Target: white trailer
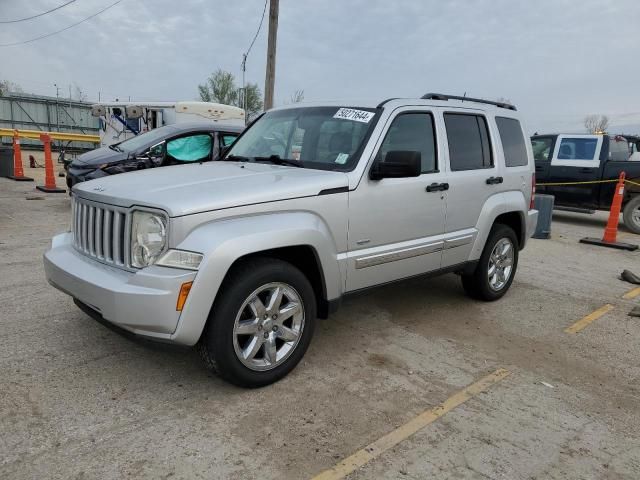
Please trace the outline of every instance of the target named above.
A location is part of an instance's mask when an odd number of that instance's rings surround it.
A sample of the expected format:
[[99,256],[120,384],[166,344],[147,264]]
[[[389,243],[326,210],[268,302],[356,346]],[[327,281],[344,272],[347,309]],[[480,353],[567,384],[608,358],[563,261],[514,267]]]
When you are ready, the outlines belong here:
[[99,118],[101,146],[108,146],[125,140],[141,133],[166,125],[195,121],[214,122],[245,126],[245,113],[243,109],[236,107],[217,103],[194,101],[168,102],[150,102],[146,103],[134,102],[117,102],[99,103],[91,106],[92,116]]

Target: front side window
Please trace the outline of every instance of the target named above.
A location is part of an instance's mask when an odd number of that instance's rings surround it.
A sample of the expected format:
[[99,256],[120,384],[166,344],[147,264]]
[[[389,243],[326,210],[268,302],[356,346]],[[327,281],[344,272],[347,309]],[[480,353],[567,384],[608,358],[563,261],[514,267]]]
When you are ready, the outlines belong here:
[[166,149],[168,158],[182,162],[192,162],[205,160],[209,158],[211,152],[212,142],[212,137],[208,134],[197,134],[178,138],[168,141]]
[[528,163],[528,159],[524,136],[522,130],[520,123],[517,119],[502,117],[495,118],[504,152],[506,167],[526,166]]
[[480,115],[451,113],[444,114],[449,150],[451,171],[459,171],[489,168],[493,166],[490,141],[486,119]]
[[549,159],[552,143],[552,138],[548,137],[542,138],[532,138],[531,140],[534,159],[537,162],[542,162],[549,161]]
[[271,111],[266,113],[251,126],[232,146],[226,158],[232,161],[234,157],[258,161],[264,161],[273,158],[298,161],[302,167],[330,170],[348,171],[355,167],[365,139],[377,122],[376,109],[336,107],[303,107]]
[[436,148],[433,117],[431,113],[424,113],[404,113],[397,116],[393,121],[386,135],[378,153],[379,161],[384,162],[388,152],[393,151],[416,151],[421,153],[421,173],[428,173],[437,171]]

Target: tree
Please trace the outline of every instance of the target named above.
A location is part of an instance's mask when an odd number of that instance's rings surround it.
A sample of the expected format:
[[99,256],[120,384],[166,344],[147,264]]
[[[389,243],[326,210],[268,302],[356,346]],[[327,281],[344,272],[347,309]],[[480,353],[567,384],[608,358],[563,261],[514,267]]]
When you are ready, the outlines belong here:
[[291,95],[290,99],[290,103],[299,103],[303,101],[304,99],[304,90],[297,90]]
[[[236,85],[235,77],[229,72],[219,69],[211,75],[204,84],[199,84],[198,89],[201,100],[207,102],[213,102],[245,108],[245,101]],[[257,84],[249,82],[246,86],[246,114],[248,119],[255,117],[263,108],[262,94]]]
[[609,125],[609,118],[605,115],[587,115],[584,120],[584,126],[588,133],[597,133],[606,132]]
[[10,92],[23,93],[22,89],[19,85],[14,82],[7,80],[0,80],[0,96],[5,96]]
[[87,94],[85,93],[81,87],[81,86],[74,82],[73,85],[73,92],[72,97],[73,99],[81,102],[85,102],[88,98]]

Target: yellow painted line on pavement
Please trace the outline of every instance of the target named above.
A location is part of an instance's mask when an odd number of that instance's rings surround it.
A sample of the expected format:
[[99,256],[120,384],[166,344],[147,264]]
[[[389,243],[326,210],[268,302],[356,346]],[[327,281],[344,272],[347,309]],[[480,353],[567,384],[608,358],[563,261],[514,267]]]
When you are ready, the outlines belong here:
[[640,287],[637,287],[625,293],[622,297],[624,299],[633,299],[639,296],[640,296]]
[[452,410],[502,380],[511,373],[507,370],[501,368],[486,376],[450,397],[443,403],[426,411],[394,430],[343,460],[333,467],[316,476],[311,480],[338,480],[343,478],[375,459],[387,451]]
[[588,315],[579,320],[569,327],[564,330],[566,334],[567,333],[574,334],[579,332],[593,322],[601,317],[614,308],[614,306],[610,304],[606,304]]

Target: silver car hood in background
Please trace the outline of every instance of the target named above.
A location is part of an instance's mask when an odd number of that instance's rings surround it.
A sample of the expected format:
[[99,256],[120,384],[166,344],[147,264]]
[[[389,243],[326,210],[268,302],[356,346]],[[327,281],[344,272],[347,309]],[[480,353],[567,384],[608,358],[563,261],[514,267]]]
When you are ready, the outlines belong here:
[[347,187],[349,179],[345,173],[259,163],[215,161],[199,164],[164,167],[110,176],[76,184],[73,189],[74,194],[90,200],[126,207],[137,205],[163,209],[172,217],[245,205],[318,195],[322,190]]

